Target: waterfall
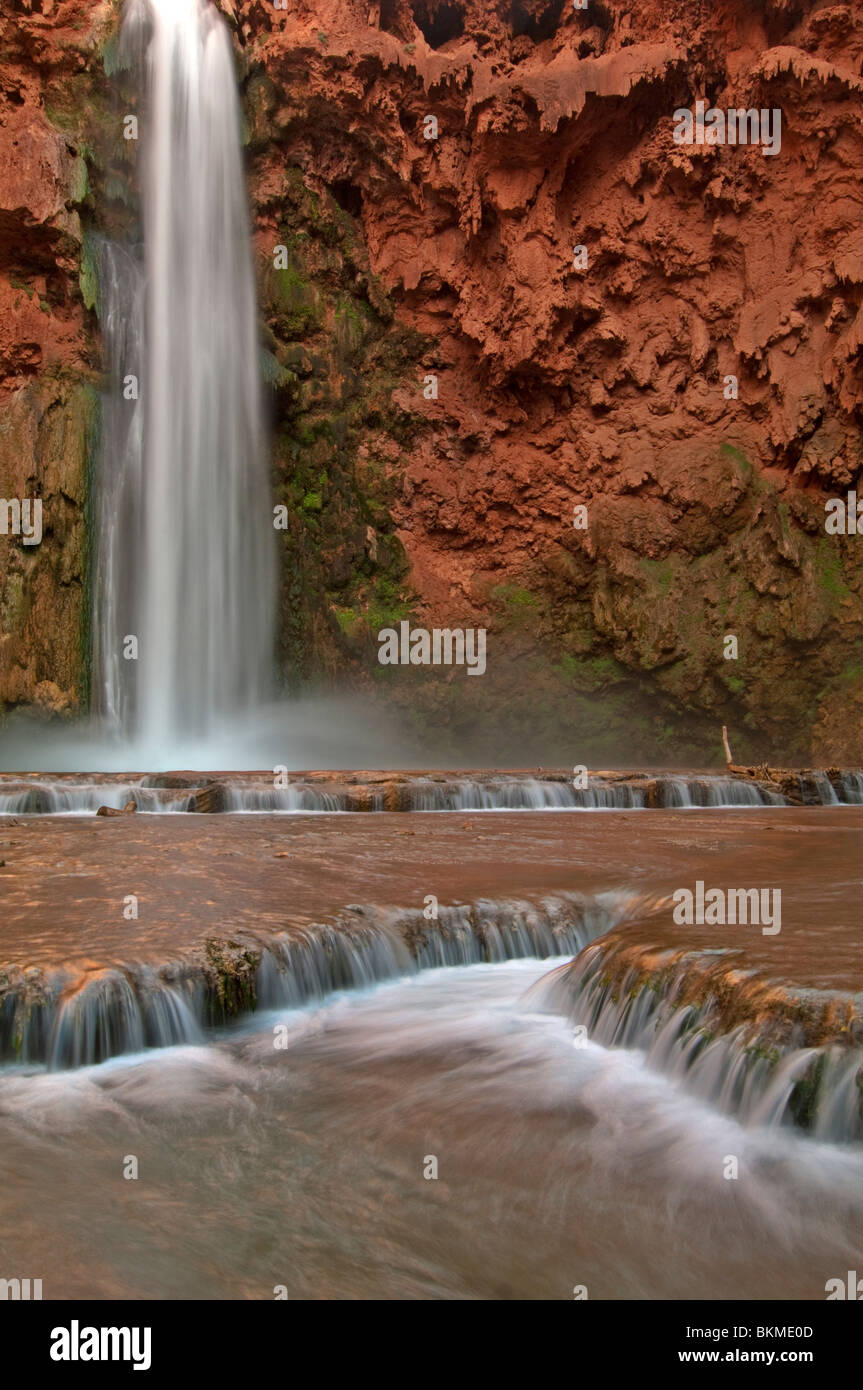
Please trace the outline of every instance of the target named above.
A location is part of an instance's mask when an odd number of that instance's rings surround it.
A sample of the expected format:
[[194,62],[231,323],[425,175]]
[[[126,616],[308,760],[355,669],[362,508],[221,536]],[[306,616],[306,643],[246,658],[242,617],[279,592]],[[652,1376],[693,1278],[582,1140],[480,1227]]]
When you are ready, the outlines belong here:
[[[362,812],[592,811],[783,807],[790,804],[783,795],[766,787],[721,776],[681,777],[636,775],[612,781],[593,775],[587,788],[577,788],[566,774],[550,774],[544,778],[497,774],[377,777],[367,782],[362,774],[343,773],[326,780],[295,774],[287,786],[275,786],[273,778],[258,774],[181,780],[135,779],[47,777],[0,775],[0,815],[93,814],[102,806],[121,807],[133,799],[141,812],[188,811],[215,814],[294,814]],[[809,774],[799,780],[808,805],[863,804],[863,773],[849,772],[834,774],[840,797],[826,774]]]
[[96,245],[103,352],[107,383],[101,399],[101,440],[100,485],[96,514],[99,542],[95,565],[96,618],[93,637],[94,707],[111,729],[129,729],[134,715],[134,678],[136,663],[123,658],[123,637],[135,632],[136,558],[140,551],[143,450],[143,412],[136,400],[124,400],[123,380],[130,375],[142,381],[144,370],[144,332],[143,269],[135,252],[104,239],[97,239]]
[[[102,713],[126,736],[136,736],[150,749],[201,742],[260,705],[270,689],[274,619],[275,559],[260,381],[256,299],[240,138],[241,126],[232,48],[226,26],[209,0],[127,0],[124,35],[129,48],[146,44],[140,126],[144,245],[142,290],[135,289],[133,260],[113,254],[103,285],[102,320],[114,393],[131,372],[139,377],[141,429],[122,420],[123,401],[105,413],[95,642]],[[127,659],[123,646],[130,635],[138,640],[138,659]]]
[[177,789],[149,787],[140,781],[105,782],[42,780],[27,782],[0,782],[0,815],[95,815],[102,806],[120,810],[132,801],[139,812],[162,814],[190,811],[195,808],[194,792]]
[[848,772],[840,775],[839,781],[841,793],[841,802],[845,804],[863,804],[863,774],[855,772]]
[[517,900],[481,900],[471,905],[440,906],[438,919],[427,921],[422,910],[358,905],[346,911],[335,924],[296,927],[280,935],[245,940],[232,970],[217,943],[192,957],[156,966],[133,963],[76,974],[71,966],[52,972],[12,968],[0,978],[0,1064],[46,1064],[54,1070],[94,1064],[125,1053],[204,1040],[207,1029],[220,1028],[255,1010],[294,1008],[324,999],[338,991],[356,990],[431,968],[575,954],[604,932],[643,909],[646,899],[625,890],[597,894],[561,893],[533,902]]
[[679,989],[687,964],[663,971],[659,978],[645,978],[633,967],[619,980],[612,979],[606,942],[590,945],[574,961],[539,981],[531,992],[531,999],[551,1011],[565,1013],[575,1025],[584,1026],[592,1044],[641,1052],[648,1068],[659,1071],[722,1112],[736,1116],[745,1126],[793,1124],[833,1143],[859,1143],[863,1136],[863,1049],[858,1045],[803,1046],[794,1041],[765,1043],[751,1022],[721,1033],[713,996],[696,1005],[680,1003]]

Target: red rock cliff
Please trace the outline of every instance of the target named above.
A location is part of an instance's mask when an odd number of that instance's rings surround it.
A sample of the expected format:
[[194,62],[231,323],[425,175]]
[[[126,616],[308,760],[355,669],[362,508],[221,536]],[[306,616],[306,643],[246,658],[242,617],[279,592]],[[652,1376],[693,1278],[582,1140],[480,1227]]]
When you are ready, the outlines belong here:
[[[592,2],[584,13],[558,0],[292,3],[287,14],[259,1],[235,6],[250,71],[266,73],[271,144],[254,162],[256,188],[277,189],[281,163],[297,163],[313,186],[331,189],[361,225],[372,266],[396,300],[398,317],[432,342],[395,398],[427,425],[403,461],[394,513],[427,621],[486,620],[502,642],[521,619],[574,689],[614,689],[636,671],[679,706],[761,728],[773,744],[804,746],[817,722],[816,750],[837,757],[849,736],[858,749],[861,614],[857,541],[824,535],[824,497],[845,494],[860,471],[863,106],[863,16],[850,5],[723,2],[715,5]],[[720,107],[780,109],[782,148],[677,145],[672,112],[701,98]],[[425,400],[422,383],[431,371],[439,378],[437,400]],[[726,634],[738,638],[738,661],[724,659]],[[588,507],[588,530],[572,526],[578,504]],[[424,139],[432,115],[438,138]]]
[[[725,0],[719,4],[546,0],[388,0],[221,0],[235,31],[248,112],[250,177],[274,390],[276,482],[291,509],[283,611],[288,665],[307,674],[373,681],[375,626],[408,613],[430,624],[488,625],[490,679],[469,698],[523,726],[605,728],[650,752],[706,749],[722,721],[773,754],[863,758],[863,613],[857,537],[826,534],[824,502],[853,488],[861,470],[863,17],[855,6],[803,0]],[[85,51],[110,7],[21,2],[4,22],[4,80],[21,94],[15,119],[38,144],[64,26]],[[59,361],[88,360],[80,338],[82,307],[59,298],[48,328],[22,303],[0,342],[7,391]],[[673,111],[702,99],[714,107],[781,111],[781,147],[675,144]],[[56,199],[70,145],[51,159],[27,155],[26,234],[31,282],[76,195]],[[426,686],[432,717],[461,719],[458,694]],[[0,133],[0,163],[18,129],[7,112]],[[273,246],[289,246],[290,271],[273,271]]]

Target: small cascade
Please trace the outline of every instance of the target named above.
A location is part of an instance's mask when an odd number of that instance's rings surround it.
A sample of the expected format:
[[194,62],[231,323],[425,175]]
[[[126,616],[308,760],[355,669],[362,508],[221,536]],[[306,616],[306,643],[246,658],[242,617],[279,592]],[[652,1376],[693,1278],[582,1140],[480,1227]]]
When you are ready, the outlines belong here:
[[818,1103],[814,1111],[812,1129],[817,1138],[830,1143],[842,1142],[849,1134],[860,1138],[861,1128],[860,1116],[863,1085],[860,1050],[834,1048],[817,1055],[814,1065],[816,1070]]
[[565,893],[534,903],[508,900],[439,907],[437,920],[427,920],[422,911],[353,906],[337,924],[299,928],[262,942],[208,942],[200,959],[156,967],[109,968],[73,979],[68,971],[47,977],[35,970],[5,972],[0,987],[0,1062],[68,1068],[94,1064],[124,1053],[201,1041],[206,1029],[223,1027],[242,1015],[262,1009],[296,1008],[343,990],[362,989],[428,968],[575,954],[594,938],[645,906],[645,899],[624,893],[607,893],[593,897]]
[[483,782],[466,779],[450,783],[430,783],[427,787],[416,784],[411,788],[411,809],[432,811],[447,810],[464,811],[493,810],[630,809],[644,804],[642,791],[625,784],[615,785],[597,781],[586,788],[576,788],[571,781],[554,781],[531,778],[502,778]]
[[328,813],[343,812],[350,809],[347,796],[343,793],[329,792],[315,786],[291,785],[283,788],[257,784],[247,784],[231,782],[224,785],[221,809],[226,812],[259,813]]
[[614,981],[604,946],[595,944],[534,987],[533,996],[552,1012],[564,1012],[575,1024],[585,1026],[589,1040],[605,1047],[633,1049],[643,1052],[647,1065],[679,1082],[687,1090],[748,1126],[794,1124],[832,1142],[856,1142],[863,1139],[863,1048],[831,1045],[822,1047],[764,1044],[749,1022],[717,1035],[718,1018],[709,998],[700,1006],[680,1001],[685,968],[647,980],[636,967]]
[[420,911],[393,914],[389,921],[390,928],[409,944],[418,969],[532,958],[544,959],[560,955],[573,955],[625,917],[644,901],[608,893],[595,897],[567,894],[543,899],[540,903],[512,902],[505,904],[483,899],[475,904],[440,908],[437,922],[429,923]]
[[331,792],[317,785],[295,783],[283,788],[237,781],[225,783],[219,806],[222,811],[249,813],[371,811],[444,812],[597,809],[631,809],[645,805],[643,790],[625,783],[609,784],[596,781],[588,789],[575,789],[570,780],[541,780],[533,778],[440,779],[418,777],[395,784],[391,789],[372,789],[361,796],[350,790]]
[[121,809],[131,799],[143,813],[182,812],[252,814],[331,814],[341,812],[597,811],[601,810],[755,808],[788,806],[795,800],[804,805],[863,805],[863,772],[804,772],[788,775],[789,798],[761,783],[724,776],[683,776],[635,774],[627,777],[590,776],[587,787],[579,788],[565,773],[533,777],[514,774],[472,775],[395,775],[390,779],[363,781],[361,774],[334,775],[332,779],[305,779],[297,773],[287,786],[274,786],[271,778],[242,774],[196,786],[192,777],[150,777],[79,781],[72,777],[0,777],[0,815],[61,815],[95,813],[101,805]]
[[[134,977],[117,970],[105,972],[67,998],[60,997],[46,1045],[45,1057],[51,1069],[68,1069],[103,1061],[111,1057],[148,1048],[200,1042],[203,1034],[189,999],[150,972],[143,971]],[[21,1061],[37,1060],[25,1029],[22,1035]]]
[[378,921],[362,922],[362,913],[359,922],[349,934],[338,928],[315,928],[268,942],[262,952],[255,979],[255,993],[258,1007],[266,1009],[295,1008],[310,1002],[322,1000],[335,991],[369,988],[376,983],[413,973],[418,966],[409,949],[399,937],[384,930]]
[[811,774],[811,781],[815,789],[815,804],[830,805],[839,804],[839,799],[829,777],[824,772],[816,771]]
[[436,778],[426,776],[403,780],[363,798],[351,792],[325,792],[320,786],[295,783],[285,788],[242,782],[226,783],[217,809],[236,812],[299,812],[377,810],[417,812],[538,811],[547,810],[633,810],[651,806],[656,808],[787,805],[783,796],[728,777],[634,779],[611,781],[591,776],[587,788],[576,787],[570,778],[492,777]]
[[702,778],[661,777],[657,779],[656,804],[666,808],[692,808],[737,807],[774,805],[783,806],[789,804],[784,796],[752,783],[725,776],[711,776]]
[[669,807],[689,807],[693,804],[690,793],[689,784],[685,779],[671,778],[664,780],[661,784],[662,805]]
[[863,804],[863,773],[855,772],[840,773],[838,778],[839,790],[838,799],[841,804]]
[[54,815],[95,814],[101,806],[122,810],[130,801],[134,802],[138,811],[162,814],[187,811],[193,808],[194,797],[191,792],[148,787],[138,783],[100,783],[40,780],[36,782],[0,782],[0,815]]
[[798,800],[804,805],[837,805],[840,801],[832,782],[825,772],[819,771],[805,771],[793,775],[793,781],[796,787]]
[[596,780],[587,788],[571,788],[575,807],[583,809],[605,809],[626,810],[643,808],[646,804],[646,793],[643,787],[626,783],[607,784]]

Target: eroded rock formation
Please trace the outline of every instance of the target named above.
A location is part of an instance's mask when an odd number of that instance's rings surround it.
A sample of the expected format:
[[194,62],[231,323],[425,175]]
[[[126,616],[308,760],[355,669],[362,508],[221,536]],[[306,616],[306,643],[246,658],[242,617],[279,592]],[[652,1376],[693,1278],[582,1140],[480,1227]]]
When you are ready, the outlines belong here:
[[[14,0],[0,18],[0,495],[5,502],[0,511],[0,708],[24,703],[53,716],[77,712],[86,693],[87,603],[87,473],[96,449],[98,344],[91,314],[95,288],[88,282],[80,211],[90,191],[82,132],[63,113],[71,97],[83,109],[100,40],[113,18],[111,5]],[[26,546],[6,516],[6,499],[42,499],[43,533],[41,544]]]
[[[858,760],[863,754],[863,613],[856,537],[826,534],[824,502],[853,488],[861,468],[863,18],[853,5],[804,0],[724,0],[716,5],[594,0],[582,12],[563,0],[337,0],[222,0],[235,35],[247,113],[249,170],[274,416],[276,497],[288,503],[282,610],[284,663],[295,678],[376,684],[441,730],[496,726],[485,757],[516,728],[539,747],[680,757],[718,753],[718,725],[728,723],[743,756]],[[21,235],[3,236],[6,295],[14,272],[39,289],[46,272],[55,288],[46,315],[22,292],[18,318],[0,330],[8,422],[24,394],[94,361],[95,324],[74,291],[76,198],[93,227],[115,220],[129,195],[88,131],[87,102],[62,136],[50,122],[50,92],[58,73],[72,94],[105,88],[100,56],[117,6],[20,1],[3,21],[3,80],[18,109],[0,132],[4,149],[23,128],[34,152],[10,213]],[[395,679],[375,662],[377,629],[408,615],[427,625],[488,626],[489,674],[480,682],[415,668]],[[673,111],[702,99],[718,107],[781,110],[781,147],[675,144]],[[36,677],[69,684],[31,660],[20,619],[3,610],[14,656],[0,693],[6,701],[33,699]],[[85,197],[76,170],[84,153],[98,196]],[[738,659],[724,659],[726,634],[738,637]],[[275,269],[274,246],[287,247],[288,268]],[[587,529],[572,525],[577,505],[587,507]]]

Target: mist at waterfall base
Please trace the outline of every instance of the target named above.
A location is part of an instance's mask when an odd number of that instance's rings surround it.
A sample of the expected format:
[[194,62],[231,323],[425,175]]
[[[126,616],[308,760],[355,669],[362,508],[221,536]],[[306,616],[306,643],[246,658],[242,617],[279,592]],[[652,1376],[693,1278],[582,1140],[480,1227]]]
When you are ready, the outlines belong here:
[[438,765],[406,729],[399,729],[392,714],[359,697],[330,695],[263,704],[201,734],[125,737],[99,719],[62,726],[24,717],[11,717],[0,733],[0,769],[10,772],[85,772],[246,771],[284,766],[290,769],[396,768]]
[[[177,1047],[70,1072],[0,1075],[0,1223],[9,1267],[30,1268],[34,1248],[51,1273],[52,1298],[270,1298],[279,1284],[294,1298],[533,1298],[572,1300],[574,1286],[587,1286],[590,1298],[824,1298],[825,1280],[863,1266],[863,1158],[859,1150],[822,1144],[786,1129],[746,1128],[651,1071],[635,1051],[573,1046],[572,1030],[562,1018],[542,1012],[532,987],[556,962],[530,960],[429,971],[311,1007],[258,1016],[243,1031],[214,1045]],[[117,1155],[134,1151],[147,1182],[145,1203],[135,1182],[117,1181]],[[745,1182],[724,1180],[727,1154],[736,1154]],[[289,1049],[273,1049],[273,1024],[287,1025]],[[429,1154],[438,1157],[437,1180],[423,1177]]]
[[[105,383],[101,401],[101,439],[92,506],[94,528],[89,718],[63,724],[20,715],[9,720],[0,734],[0,768],[9,771],[79,772],[400,767],[518,762],[525,740],[489,736],[480,719],[433,747],[434,734],[414,735],[411,716],[361,696],[316,693],[300,699],[279,698],[275,678],[277,565],[250,222],[242,159],[240,106],[232,45],[226,24],[209,0],[126,0],[121,40],[123,63],[139,97],[140,235],[122,243],[103,235],[89,237],[97,278]],[[132,375],[140,385],[139,399],[128,399],[124,385]],[[416,678],[444,683],[448,672],[419,672]],[[571,763],[569,741],[561,736],[558,759]],[[138,643],[134,659],[128,653],[130,636]]]

